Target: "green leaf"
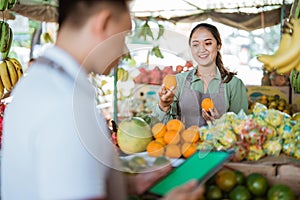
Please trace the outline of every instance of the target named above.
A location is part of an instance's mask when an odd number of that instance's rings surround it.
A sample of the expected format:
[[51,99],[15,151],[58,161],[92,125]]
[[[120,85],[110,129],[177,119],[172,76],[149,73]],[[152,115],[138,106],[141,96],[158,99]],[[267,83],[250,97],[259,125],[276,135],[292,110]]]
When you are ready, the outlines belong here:
[[158,24],[159,30],[157,38],[157,41],[164,33],[164,26],[160,24]]

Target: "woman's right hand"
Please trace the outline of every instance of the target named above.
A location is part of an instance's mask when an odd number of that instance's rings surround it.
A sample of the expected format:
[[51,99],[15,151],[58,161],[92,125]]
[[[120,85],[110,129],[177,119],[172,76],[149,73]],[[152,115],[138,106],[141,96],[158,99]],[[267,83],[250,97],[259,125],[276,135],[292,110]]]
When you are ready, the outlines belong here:
[[158,92],[159,100],[159,108],[164,111],[166,112],[170,109],[170,105],[174,102],[175,90],[175,88],[170,88],[172,89],[168,90],[163,86],[165,85],[162,85],[159,90]]

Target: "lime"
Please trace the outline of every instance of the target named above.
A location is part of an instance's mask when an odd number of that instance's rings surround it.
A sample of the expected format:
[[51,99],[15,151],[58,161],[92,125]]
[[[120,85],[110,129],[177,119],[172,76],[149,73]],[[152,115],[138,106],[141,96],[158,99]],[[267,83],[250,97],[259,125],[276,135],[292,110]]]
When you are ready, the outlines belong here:
[[249,175],[248,175],[246,179],[246,183],[247,187],[251,193],[255,195],[256,196],[262,196],[266,194],[268,187],[268,181],[266,177],[258,173],[253,173]]
[[267,194],[268,200],[296,200],[295,194],[294,193],[291,189],[291,188],[286,185],[282,184],[275,184],[269,189]]
[[217,200],[222,199],[222,192],[220,188],[219,188],[215,185],[210,185],[207,190],[206,193],[206,198],[209,200]]
[[216,174],[215,179],[216,185],[223,191],[228,192],[232,190],[236,184],[236,179],[235,172],[232,170],[226,169],[222,169]]
[[243,173],[241,171],[235,170],[234,173],[235,171],[236,180],[236,184],[241,185],[243,185],[245,181],[245,177]]
[[245,186],[241,185],[237,185],[230,193],[229,196],[230,200],[249,200],[251,199],[251,195],[249,191]]

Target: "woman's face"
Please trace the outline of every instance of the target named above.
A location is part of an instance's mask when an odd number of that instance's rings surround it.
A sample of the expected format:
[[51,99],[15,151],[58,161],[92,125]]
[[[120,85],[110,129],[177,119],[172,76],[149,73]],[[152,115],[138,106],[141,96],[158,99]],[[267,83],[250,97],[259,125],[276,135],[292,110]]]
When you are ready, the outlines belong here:
[[191,38],[190,46],[192,55],[194,59],[197,63],[200,66],[207,67],[211,66],[215,66],[217,53],[221,46],[217,44],[217,40],[214,37],[210,31],[204,28],[198,28],[193,34]]

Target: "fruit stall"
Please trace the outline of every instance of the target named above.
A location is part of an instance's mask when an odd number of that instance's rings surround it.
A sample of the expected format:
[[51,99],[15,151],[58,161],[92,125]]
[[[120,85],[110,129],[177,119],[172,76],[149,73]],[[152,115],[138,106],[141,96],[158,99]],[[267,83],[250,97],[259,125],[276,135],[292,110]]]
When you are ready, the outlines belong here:
[[[121,159],[125,172],[132,174],[140,173],[149,168],[169,163],[176,167],[178,163],[183,162],[199,150],[214,151],[234,149],[235,153],[229,162],[205,183],[205,199],[295,199],[300,196],[300,124],[298,83],[299,78],[299,48],[292,50],[286,46],[283,53],[274,53],[274,55],[259,55],[258,60],[262,61],[265,75],[262,80],[262,86],[247,85],[249,107],[248,114],[242,111],[237,114],[228,112],[215,122],[203,127],[192,126],[187,128],[179,119],[170,120],[165,124],[156,120],[151,114],[151,107],[157,103],[157,91],[167,75],[172,75],[187,71],[192,67],[191,61],[187,60],[180,65],[175,66],[155,67],[149,70],[148,66],[140,67],[138,75],[134,76],[134,97],[130,101],[140,100],[140,104],[135,104],[129,115],[119,121],[119,127],[115,139],[121,153]],[[290,17],[282,29],[283,33],[279,49],[285,37],[284,33],[288,33],[290,39],[296,41],[300,38],[296,31],[297,27],[299,11],[298,1],[294,1]],[[133,196],[132,199],[155,199],[156,197],[146,193],[141,196]],[[288,62],[281,58],[282,66],[276,63],[280,56],[285,57],[287,53]],[[129,75],[120,74],[119,80],[127,80]],[[137,136],[143,132],[144,137],[142,142]],[[144,125],[138,128],[135,124],[141,125],[142,120]],[[290,56],[295,56],[293,60]],[[125,133],[130,131],[130,135]]]
[[[147,19],[137,28],[136,35],[132,40],[141,40],[146,43],[142,45],[146,53],[146,61],[137,68],[133,55],[137,52],[129,51],[115,69],[111,77],[105,77],[95,74],[91,74],[90,78],[96,89],[99,108],[104,115],[104,110],[108,113],[112,113],[113,121],[117,123],[108,124],[113,131],[112,138],[120,154],[120,159],[124,173],[134,175],[146,171],[154,166],[162,166],[169,163],[175,168],[199,150],[207,151],[234,150],[234,156],[224,166],[205,182],[205,199],[268,199],[272,200],[281,197],[281,199],[293,200],[300,197],[300,52],[299,45],[290,45],[300,43],[300,22],[299,18],[300,6],[297,0],[295,0],[291,8],[290,16],[284,20],[282,28],[282,38],[277,51],[272,55],[260,54],[257,59],[263,64],[264,74],[261,86],[253,85],[247,85],[247,91],[249,106],[248,114],[242,111],[237,114],[228,112],[214,122],[202,127],[194,126],[186,127],[182,121],[174,119],[164,123],[158,121],[151,113],[158,100],[157,92],[163,83],[167,86],[169,84],[174,85],[172,78],[166,82],[167,77],[172,77],[176,74],[186,72],[193,68],[193,62],[186,57],[175,56],[171,58],[178,60],[178,64],[150,65],[151,56],[162,59],[169,52],[163,52],[164,44],[160,42],[166,31],[161,23],[152,19],[151,24],[155,23],[158,29],[154,30],[149,27],[150,20],[141,15],[140,19]],[[2,59],[0,66],[0,95],[3,100],[10,95],[10,91],[23,74],[22,67],[18,60],[8,56],[13,35],[8,24],[3,19],[0,28],[5,35],[0,37],[0,48]],[[17,2],[16,6],[11,5],[3,10],[20,13],[24,12],[24,5]],[[55,21],[56,17],[52,9],[43,7],[48,15],[45,21]],[[130,199],[157,199],[157,197],[147,193],[136,196],[131,196]],[[0,130],[2,130],[2,119],[5,107],[5,100],[0,105]],[[53,42],[49,35],[43,35],[44,40]],[[24,16],[34,17],[29,10]],[[216,13],[210,13],[212,18],[218,19]],[[151,38],[153,43],[148,43],[147,38]],[[182,45],[176,45],[181,48],[185,51]],[[108,99],[114,99],[113,103]],[[159,16],[153,18],[158,20]],[[236,27],[241,27],[235,23]]]

